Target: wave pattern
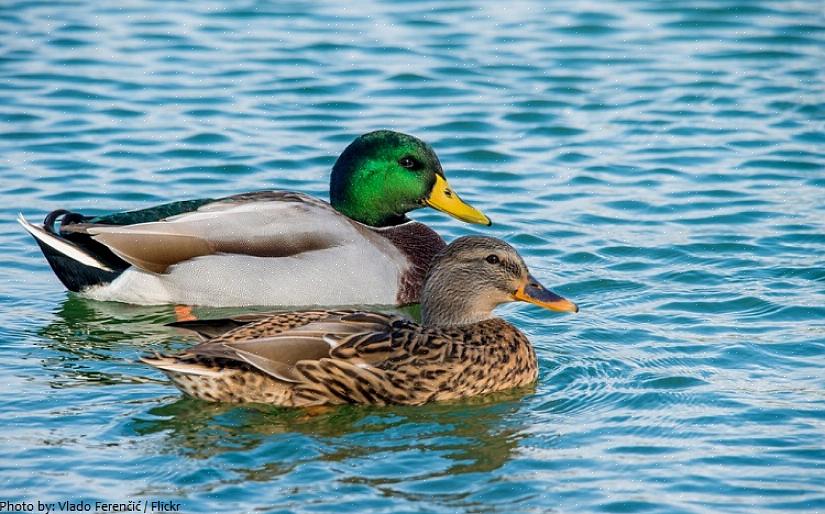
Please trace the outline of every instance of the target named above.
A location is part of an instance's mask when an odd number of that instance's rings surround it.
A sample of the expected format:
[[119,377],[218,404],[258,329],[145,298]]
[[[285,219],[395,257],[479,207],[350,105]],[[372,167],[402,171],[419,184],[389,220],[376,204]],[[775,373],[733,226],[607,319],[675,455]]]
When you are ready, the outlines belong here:
[[[822,437],[825,426],[825,95],[825,25],[820,1],[546,2],[263,2],[100,2],[7,0],[0,9],[0,238],[2,242],[0,340],[2,493],[4,500],[175,498],[190,512],[215,511],[230,503],[237,511],[616,512],[780,512],[825,510]],[[328,170],[339,151],[356,135],[381,127],[417,134],[434,145],[456,189],[495,220],[489,231],[518,245],[538,277],[581,305],[580,315],[562,317],[523,306],[501,311],[531,335],[542,363],[537,388],[469,402],[412,409],[344,408],[316,416],[259,407],[231,408],[182,399],[157,374],[134,362],[144,350],[178,348],[190,342],[160,324],[172,320],[169,308],[139,308],[86,301],[63,293],[34,245],[13,221],[19,210],[34,218],[62,206],[93,213],[146,206],[173,198],[211,196],[264,188],[288,188],[325,196]],[[475,231],[433,211],[414,214],[450,238]]]

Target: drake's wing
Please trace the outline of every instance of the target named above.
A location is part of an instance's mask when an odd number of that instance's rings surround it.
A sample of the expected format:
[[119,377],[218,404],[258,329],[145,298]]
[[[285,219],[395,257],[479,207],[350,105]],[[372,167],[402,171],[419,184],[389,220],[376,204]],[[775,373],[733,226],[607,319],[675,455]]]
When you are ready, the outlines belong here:
[[147,271],[162,273],[174,264],[198,257],[220,253],[239,254],[263,257],[285,257],[346,244],[355,238],[359,231],[352,222],[325,203],[307,195],[285,192],[262,192],[231,197],[203,205],[196,210],[173,216],[160,221],[117,226],[111,225],[86,224],[82,229],[126,262]]

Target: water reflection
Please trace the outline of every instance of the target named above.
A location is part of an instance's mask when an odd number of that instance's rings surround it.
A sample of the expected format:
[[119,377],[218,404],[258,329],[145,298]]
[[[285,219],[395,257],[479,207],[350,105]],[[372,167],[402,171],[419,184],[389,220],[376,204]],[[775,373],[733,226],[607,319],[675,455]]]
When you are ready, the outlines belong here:
[[147,343],[169,335],[171,331],[163,325],[174,320],[174,312],[170,306],[138,306],[114,302],[101,302],[87,299],[70,293],[56,310],[54,320],[37,332],[40,336],[50,339],[55,345],[54,347],[71,354],[76,354],[90,348],[114,349],[118,343],[128,342],[132,344]]
[[[294,466],[306,462],[358,462],[393,461],[398,455],[410,453],[429,456],[443,462],[426,470],[409,469],[397,476],[386,466],[376,473],[368,473],[357,480],[376,487],[406,479],[425,470],[427,477],[491,471],[499,468],[513,456],[525,427],[519,426],[515,415],[523,405],[521,401],[532,389],[523,389],[457,402],[451,402],[415,407],[340,406],[317,412],[257,405],[236,406],[210,403],[183,397],[150,408],[130,422],[128,430],[139,436],[164,434],[163,451],[184,454],[188,457],[202,460],[227,459],[240,452],[246,455],[271,454],[272,460],[300,445],[302,449],[290,459]],[[284,466],[275,465],[248,469],[244,466],[233,469],[247,480],[267,481],[288,471]]]

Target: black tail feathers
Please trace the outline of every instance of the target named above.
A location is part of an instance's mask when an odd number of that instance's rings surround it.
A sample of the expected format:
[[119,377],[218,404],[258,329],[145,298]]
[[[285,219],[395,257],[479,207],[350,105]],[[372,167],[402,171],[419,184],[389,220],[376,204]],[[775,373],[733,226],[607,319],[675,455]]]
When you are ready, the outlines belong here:
[[[21,215],[19,219],[21,224],[35,239],[55,274],[68,290],[79,292],[92,286],[110,283],[118,277],[129,265],[111,252],[108,248],[96,241],[85,231],[63,231],[69,225],[91,221],[91,217],[61,209],[51,212],[46,216],[42,228],[28,223]],[[60,219],[58,230],[56,225]]]
[[36,240],[54,273],[68,290],[78,292],[92,286],[110,283],[122,273],[123,269],[117,269],[109,271],[85,265],[45,244],[39,240]]

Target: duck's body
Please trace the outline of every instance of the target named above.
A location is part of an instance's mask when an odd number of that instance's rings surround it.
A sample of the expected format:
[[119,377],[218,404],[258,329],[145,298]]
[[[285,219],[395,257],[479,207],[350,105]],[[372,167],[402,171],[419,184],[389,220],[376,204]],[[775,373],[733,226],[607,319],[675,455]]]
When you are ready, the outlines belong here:
[[[59,234],[28,225],[55,270],[69,289],[95,299],[144,304],[178,303],[220,306],[285,305],[407,304],[417,301],[424,276],[434,255],[446,246],[441,237],[425,225],[411,220],[387,227],[372,227],[356,222],[334,210],[328,203],[304,194],[278,191],[266,191],[207,201],[190,202],[198,208],[154,221],[128,224],[129,219],[145,219],[148,215],[139,211],[84,221],[65,225]],[[99,262],[98,266],[85,264],[57,252],[49,252],[49,243],[60,237]]]
[[[198,321],[196,330],[219,335],[178,355],[147,357],[141,360],[165,372],[179,389],[193,397],[209,401],[270,403],[281,406],[307,406],[350,403],[416,405],[431,401],[456,399],[528,385],[535,381],[537,374],[536,356],[528,339],[516,327],[490,314],[493,306],[518,299],[556,310],[577,311],[575,305],[546,290],[531,277],[517,253],[505,243],[490,238],[463,237],[448,246],[430,269],[422,295],[422,325],[395,315],[350,311],[307,311],[277,314],[260,319],[255,316],[240,320],[220,320],[214,333]],[[477,267],[480,278],[470,280]]]
[[470,325],[445,328],[426,328],[397,316],[376,313],[307,311],[281,314],[243,326],[173,357],[145,358],[146,362],[164,371],[178,388],[189,396],[208,401],[269,403],[281,406],[304,406],[351,403],[416,405],[428,402],[463,398],[533,384],[537,375],[536,357],[532,347],[523,334],[504,320],[496,318]]
[[[304,194],[282,191],[260,191],[221,198],[183,201],[141,210],[91,217],[62,210],[51,213],[40,227],[19,218],[20,222],[37,241],[55,273],[67,288],[95,299],[144,304],[174,303],[219,306],[275,305],[286,306],[373,304],[400,305],[417,302],[423,279],[434,255],[445,247],[443,239],[427,226],[408,219],[404,213],[428,204],[467,221],[490,224],[488,219],[464,203],[448,188],[436,156],[426,144],[410,136],[384,131],[363,135],[344,151],[333,169],[330,192],[332,204]],[[62,216],[59,230],[54,224]]]

